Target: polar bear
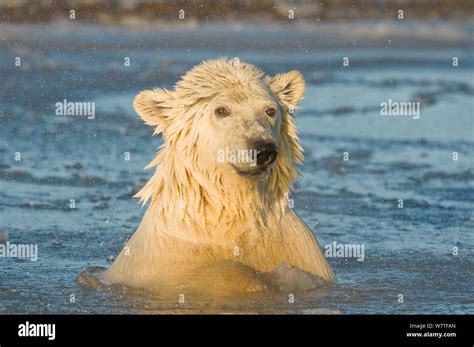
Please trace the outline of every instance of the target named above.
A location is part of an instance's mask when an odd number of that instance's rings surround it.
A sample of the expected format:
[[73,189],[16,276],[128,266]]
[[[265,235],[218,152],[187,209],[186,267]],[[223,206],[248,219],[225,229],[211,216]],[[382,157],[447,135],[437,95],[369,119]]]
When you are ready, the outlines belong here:
[[312,232],[288,205],[289,192],[298,174],[295,166],[303,162],[303,151],[300,145],[294,120],[294,112],[305,91],[304,79],[299,72],[293,71],[270,77],[254,66],[235,59],[220,58],[203,62],[185,74],[172,90],[161,89],[145,90],[138,94],[134,101],[134,108],[143,121],[155,129],[154,134],[162,134],[163,142],[156,157],[146,168],[157,168],[152,177],[136,195],[148,208],[138,229],[104,275],[105,281],[172,292],[184,288],[200,288],[201,292],[216,290],[226,293],[259,291],[268,288],[268,280],[282,266],[296,268],[325,282],[333,281],[335,277]]

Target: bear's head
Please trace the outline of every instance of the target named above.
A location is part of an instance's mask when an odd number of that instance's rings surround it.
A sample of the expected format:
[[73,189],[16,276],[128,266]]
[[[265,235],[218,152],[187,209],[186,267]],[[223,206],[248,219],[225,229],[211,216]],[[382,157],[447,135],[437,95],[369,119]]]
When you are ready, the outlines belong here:
[[[148,167],[159,166],[155,175],[137,195],[145,201],[160,195],[168,202],[180,200],[183,205],[194,206],[194,211],[182,212],[186,214],[199,213],[196,208],[203,212],[213,208],[217,214],[226,214],[221,210],[239,209],[231,203],[242,204],[244,199],[251,199],[258,208],[267,209],[275,204],[282,208],[287,203],[288,193],[294,179],[298,176],[295,166],[303,161],[303,152],[298,140],[293,114],[304,93],[305,87],[302,75],[297,70],[270,77],[254,66],[234,59],[221,58],[202,63],[185,74],[172,91],[161,89],[147,90],[138,94],[134,102],[135,110],[144,121],[155,128],[155,134],[162,133],[164,142],[157,157]],[[254,193],[254,197],[247,196]]]

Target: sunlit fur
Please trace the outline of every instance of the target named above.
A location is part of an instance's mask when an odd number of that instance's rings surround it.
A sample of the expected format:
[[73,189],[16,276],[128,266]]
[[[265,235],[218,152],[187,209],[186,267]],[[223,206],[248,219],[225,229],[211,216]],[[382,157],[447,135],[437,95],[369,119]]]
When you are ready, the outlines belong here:
[[[304,80],[299,72],[293,71],[271,77],[265,76],[261,70],[247,63],[222,58],[205,62],[186,73],[172,91],[161,89],[142,91],[135,99],[134,108],[147,125],[155,126],[155,134],[163,134],[163,143],[155,159],[146,168],[156,168],[154,175],[136,195],[145,204],[149,202],[148,209],[139,228],[106,274],[107,280],[142,287],[174,288],[183,285],[204,267],[224,261],[231,261],[259,271],[269,272],[285,262],[327,280],[333,280],[334,276],[312,233],[288,205],[289,192],[298,174],[295,166],[303,162],[303,151],[299,143],[293,112],[304,93]],[[224,146],[235,148],[244,146],[243,138],[249,136],[271,137],[278,145],[278,157],[268,177],[258,180],[247,179],[238,175],[230,165],[216,162],[216,151]],[[270,125],[259,110],[272,103],[278,107],[278,115]],[[226,120],[217,120],[213,110],[223,103],[235,112]],[[229,289],[237,283],[229,283]]]

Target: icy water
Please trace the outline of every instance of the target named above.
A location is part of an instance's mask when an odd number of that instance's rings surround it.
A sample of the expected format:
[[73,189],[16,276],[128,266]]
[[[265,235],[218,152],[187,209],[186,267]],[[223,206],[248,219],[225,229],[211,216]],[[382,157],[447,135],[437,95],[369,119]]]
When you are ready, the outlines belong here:
[[[474,313],[474,217],[473,100],[474,88],[473,25],[446,23],[416,23],[405,26],[388,23],[351,24],[261,25],[218,24],[182,27],[138,29],[55,23],[46,26],[0,24],[0,242],[38,245],[39,260],[0,258],[0,313],[160,313],[223,312],[372,314],[377,313],[452,313],[457,314]],[[87,267],[108,267],[139,224],[144,211],[132,196],[152,174],[142,169],[153,157],[161,139],[151,137],[151,130],[138,119],[131,106],[135,93],[156,86],[171,87],[184,72],[203,60],[220,56],[237,57],[263,68],[269,75],[297,68],[304,74],[309,89],[296,117],[307,158],[293,197],[297,212],[315,232],[321,246],[333,243],[365,245],[364,261],[353,258],[328,258],[337,276],[337,283],[314,290],[290,303],[286,295],[222,303],[203,297],[180,306],[177,298],[165,298],[129,288],[103,288],[90,276],[82,277],[82,286],[75,280]],[[55,115],[55,103],[63,100],[96,102],[95,118]],[[389,101],[421,101],[420,119],[409,116],[381,116],[380,103]],[[459,67],[452,67],[452,57],[459,57]],[[21,57],[21,67],[14,66],[14,57]],[[349,67],[342,67],[343,57],[349,57]],[[124,67],[125,56],[130,58],[131,66]],[[458,160],[453,160],[453,152],[458,152]]]

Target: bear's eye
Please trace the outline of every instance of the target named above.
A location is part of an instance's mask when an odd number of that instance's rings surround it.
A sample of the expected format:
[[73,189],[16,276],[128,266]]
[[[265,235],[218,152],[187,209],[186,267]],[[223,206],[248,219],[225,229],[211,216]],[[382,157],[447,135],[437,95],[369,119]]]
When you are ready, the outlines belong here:
[[275,108],[274,107],[270,107],[265,110],[265,111],[268,116],[273,117],[275,116],[276,112]]
[[225,107],[224,106],[220,106],[215,109],[215,115],[222,118],[230,115],[230,111]]

